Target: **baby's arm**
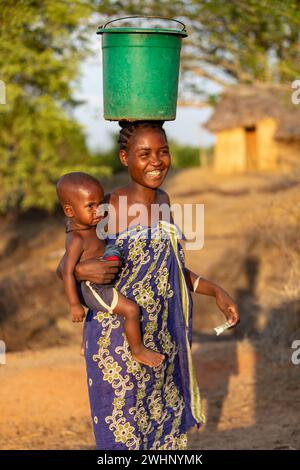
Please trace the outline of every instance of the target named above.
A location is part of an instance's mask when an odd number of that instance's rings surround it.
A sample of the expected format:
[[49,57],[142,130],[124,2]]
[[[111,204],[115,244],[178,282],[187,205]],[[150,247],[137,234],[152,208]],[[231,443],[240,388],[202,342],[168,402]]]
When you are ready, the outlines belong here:
[[83,243],[82,239],[79,234],[72,234],[72,236],[69,236],[66,241],[66,250],[64,263],[62,271],[62,275],[66,294],[70,308],[73,323],[74,322],[82,322],[85,316],[85,313],[79,299],[76,286],[76,282],[74,274],[74,270],[76,265],[79,260],[83,250]]

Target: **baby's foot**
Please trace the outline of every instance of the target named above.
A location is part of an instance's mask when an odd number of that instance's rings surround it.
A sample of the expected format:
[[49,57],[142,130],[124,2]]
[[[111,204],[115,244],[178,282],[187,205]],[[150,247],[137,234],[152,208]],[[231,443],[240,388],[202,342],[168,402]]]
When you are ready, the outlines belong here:
[[165,356],[161,354],[149,349],[144,346],[142,346],[138,351],[134,351],[132,354],[133,359],[142,364],[152,367],[156,367],[160,365],[161,365],[165,358]]
[[84,357],[85,355],[85,349],[83,345],[82,344],[80,351],[80,356]]

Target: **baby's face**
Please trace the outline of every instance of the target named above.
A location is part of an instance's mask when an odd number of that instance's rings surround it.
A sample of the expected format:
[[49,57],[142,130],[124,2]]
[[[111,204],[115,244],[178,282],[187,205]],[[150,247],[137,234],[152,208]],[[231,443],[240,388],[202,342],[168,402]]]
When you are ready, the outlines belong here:
[[74,219],[82,224],[89,226],[96,225],[101,219],[97,213],[97,208],[103,201],[104,196],[104,192],[101,186],[96,184],[80,188],[77,193],[75,199],[72,204]]

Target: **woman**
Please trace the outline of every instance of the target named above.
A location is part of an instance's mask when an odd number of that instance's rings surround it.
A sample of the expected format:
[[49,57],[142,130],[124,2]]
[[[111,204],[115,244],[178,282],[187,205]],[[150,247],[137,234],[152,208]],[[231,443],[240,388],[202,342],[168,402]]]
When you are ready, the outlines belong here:
[[[193,369],[190,346],[192,305],[190,291],[197,279],[196,292],[215,296],[218,305],[233,326],[239,321],[238,310],[231,298],[223,289],[185,269],[182,249],[178,241],[175,226],[167,221],[151,218],[151,209],[154,204],[169,203],[168,195],[159,188],[164,180],[170,165],[170,155],[166,136],[161,124],[156,122],[125,123],[120,133],[120,161],[127,167],[131,180],[128,186],[114,191],[106,198],[116,213],[116,233],[111,233],[109,243],[115,243],[123,248],[126,264],[115,286],[122,294],[138,303],[141,311],[141,325],[144,344],[163,354],[165,359],[162,365],[153,369],[133,362],[123,330],[122,318],[104,312],[99,304],[99,311],[89,311],[86,324],[86,362],[91,409],[97,448],[109,450],[140,449],[185,449],[187,442],[186,435],[189,427],[201,424],[204,420],[200,396]],[[78,280],[100,281],[94,273],[101,262],[93,260],[77,265],[76,274]],[[147,220],[140,224],[131,210],[136,203],[147,209]],[[126,227],[121,227],[121,221],[127,215]]]

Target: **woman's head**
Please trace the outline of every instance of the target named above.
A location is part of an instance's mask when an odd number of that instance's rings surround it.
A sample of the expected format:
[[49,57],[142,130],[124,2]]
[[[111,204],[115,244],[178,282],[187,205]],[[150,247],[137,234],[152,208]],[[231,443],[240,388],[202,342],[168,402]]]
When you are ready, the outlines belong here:
[[163,121],[140,121],[131,123],[122,121],[119,123],[122,128],[120,132],[119,142],[120,146],[119,156],[123,165],[127,167],[130,175],[133,180],[143,186],[149,187],[154,189],[159,187],[165,178],[170,166],[170,156],[167,138],[164,130],[162,127]]

